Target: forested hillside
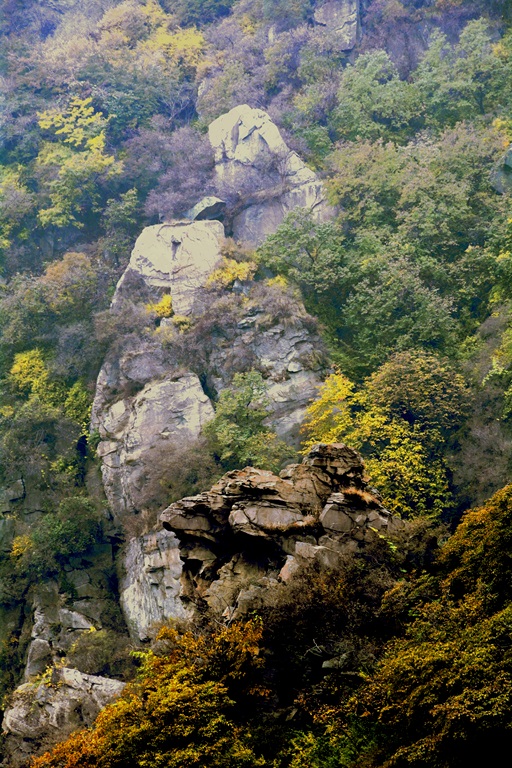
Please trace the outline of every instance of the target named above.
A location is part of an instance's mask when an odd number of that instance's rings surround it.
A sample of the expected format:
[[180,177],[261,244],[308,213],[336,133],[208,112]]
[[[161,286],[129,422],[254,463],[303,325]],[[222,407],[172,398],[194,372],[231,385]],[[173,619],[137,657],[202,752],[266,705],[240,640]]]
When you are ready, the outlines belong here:
[[[276,768],[416,766],[458,768],[512,743],[512,692],[510,590],[512,416],[512,11],[509,0],[4,0],[0,3],[0,680],[5,710],[26,669],[31,629],[26,621],[40,583],[53,582],[59,595],[78,601],[81,585],[69,576],[93,564],[102,613],[73,644],[67,639],[59,654],[84,673],[131,681],[120,699],[102,711],[94,729],[82,731],[34,764],[39,768],[139,766],[272,766]],[[250,465],[276,473],[319,443],[344,443],[361,453],[372,486],[355,488],[365,505],[381,504],[409,527],[393,536],[377,533],[371,548],[353,552],[334,568],[307,568],[239,621],[204,616],[163,628],[150,650],[134,646],[118,607],[119,553],[132,537],[149,534],[161,509],[185,496],[204,492],[225,473]],[[137,348],[195,376],[216,410],[193,445],[150,457],[134,519],[118,521],[99,480],[101,430],[91,428],[91,410],[101,365],[137,354]],[[236,239],[236,216],[288,184],[288,161],[278,154],[243,177],[220,176],[208,125],[243,104],[266,111],[288,146],[322,182],[330,214],[321,219],[311,210],[297,207],[263,242],[241,243]],[[135,282],[114,313],[109,308],[139,233],[148,226],[194,218],[193,208],[202,199],[217,200],[225,234],[220,265],[207,279],[201,317],[179,313],[170,293],[155,296]],[[274,358],[267,350],[254,355],[241,331],[250,326],[256,335],[272,332],[281,346],[300,334],[301,366],[318,386],[297,439],[283,440],[270,407]],[[127,402],[144,388],[125,381],[115,392]],[[227,563],[231,539],[216,556]]]

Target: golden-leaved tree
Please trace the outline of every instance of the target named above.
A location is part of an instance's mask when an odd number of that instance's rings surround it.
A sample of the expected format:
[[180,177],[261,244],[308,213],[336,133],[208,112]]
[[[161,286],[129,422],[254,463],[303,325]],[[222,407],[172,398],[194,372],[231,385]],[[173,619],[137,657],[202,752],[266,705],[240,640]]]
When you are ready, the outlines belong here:
[[163,768],[257,768],[265,764],[251,741],[251,734],[243,722],[267,693],[257,682],[257,671],[261,665],[260,650],[261,628],[256,621],[221,629],[213,634],[196,637],[191,632],[180,635],[169,627],[160,630],[155,651],[140,653],[142,664],[137,680],[128,684],[122,695],[100,713],[93,728],[72,735],[68,740],[34,761],[33,768],[121,768],[125,766]]
[[442,451],[446,440],[461,423],[467,404],[467,394],[463,376],[455,373],[447,363],[434,354],[421,351],[397,353],[367,379],[359,390],[339,371],[330,375],[320,390],[318,399],[309,406],[303,430],[306,436],[305,449],[318,442],[345,442],[360,450],[366,461],[368,471],[390,510],[406,517],[422,515],[438,517],[448,510],[451,502],[448,480],[448,467]]

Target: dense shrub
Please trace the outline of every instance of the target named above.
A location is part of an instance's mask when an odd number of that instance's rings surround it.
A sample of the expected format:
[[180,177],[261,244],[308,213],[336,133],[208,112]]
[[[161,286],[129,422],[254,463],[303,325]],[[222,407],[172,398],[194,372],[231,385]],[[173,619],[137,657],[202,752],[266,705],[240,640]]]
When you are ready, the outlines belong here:
[[75,496],[61,502],[56,512],[47,512],[37,524],[26,533],[15,538],[12,546],[11,555],[14,569],[20,574],[27,576],[31,582],[36,583],[40,580],[55,575],[69,558],[78,556],[90,550],[94,544],[100,542],[103,536],[102,517],[94,502],[84,496]]

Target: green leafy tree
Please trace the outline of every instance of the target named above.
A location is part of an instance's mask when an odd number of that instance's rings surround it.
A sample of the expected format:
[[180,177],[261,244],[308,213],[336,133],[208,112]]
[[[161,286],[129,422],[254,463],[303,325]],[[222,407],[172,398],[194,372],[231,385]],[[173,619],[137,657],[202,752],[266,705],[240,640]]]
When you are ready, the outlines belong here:
[[330,117],[329,123],[339,138],[348,140],[365,139],[392,139],[396,141],[402,141],[413,135],[422,124],[420,93],[415,85],[400,79],[398,71],[388,54],[382,50],[361,55],[353,65],[348,65],[341,75],[338,96],[338,104]]
[[452,46],[448,44],[446,36],[440,32],[434,32],[429,48],[412,77],[426,106],[425,115],[426,123],[437,127],[452,126],[460,120],[471,119],[479,115],[484,115],[495,109],[498,104],[508,100],[506,85],[510,78],[510,71],[507,64],[493,46],[490,28],[484,19],[479,19],[468,24],[461,34],[458,44]]
[[225,470],[251,465],[264,469],[278,470],[286,458],[292,458],[293,454],[290,448],[271,431],[266,423],[269,417],[269,402],[266,385],[261,374],[254,370],[247,373],[239,373],[234,376],[232,387],[221,392],[214,419],[204,427],[203,432],[209,441],[211,449]]
[[99,192],[99,181],[121,173],[121,166],[114,157],[106,152],[105,118],[102,114],[95,111],[91,99],[72,98],[66,111],[49,110],[38,115],[41,129],[53,132],[55,140],[43,144],[37,159],[37,165],[42,197],[48,197],[50,205],[39,210],[39,220],[43,227],[50,226],[62,227],[72,224],[83,226],[88,216],[97,212],[100,201]]
[[14,539],[11,552],[11,558],[15,571],[27,578],[29,582],[34,583],[57,574],[70,557],[75,557],[87,551],[96,543],[101,541],[103,535],[100,515],[94,503],[86,497],[75,496],[61,502],[56,512],[47,513],[31,531]]

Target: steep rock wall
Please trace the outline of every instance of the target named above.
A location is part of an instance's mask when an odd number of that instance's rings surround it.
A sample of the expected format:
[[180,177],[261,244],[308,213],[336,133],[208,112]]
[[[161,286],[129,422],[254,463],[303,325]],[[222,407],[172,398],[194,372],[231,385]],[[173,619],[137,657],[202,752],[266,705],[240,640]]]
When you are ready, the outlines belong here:
[[288,148],[277,127],[266,112],[242,104],[213,121],[209,128],[209,138],[215,153],[215,172],[218,195],[239,199],[231,213],[231,227],[234,238],[256,247],[280,225],[287,214],[296,208],[309,208],[318,221],[328,220],[334,212],[327,202],[322,183],[313,171],[306,166],[297,153]]

